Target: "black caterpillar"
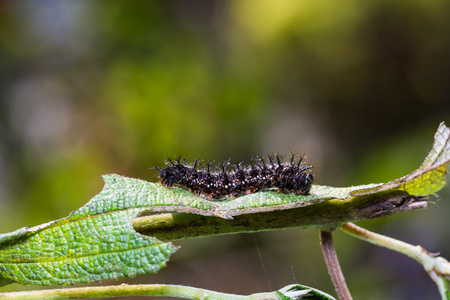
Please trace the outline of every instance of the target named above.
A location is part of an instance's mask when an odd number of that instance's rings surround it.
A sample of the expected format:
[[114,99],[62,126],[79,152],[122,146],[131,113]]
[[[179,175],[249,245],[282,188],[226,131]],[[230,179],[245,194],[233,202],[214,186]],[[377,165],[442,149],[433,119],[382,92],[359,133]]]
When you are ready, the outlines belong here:
[[249,159],[250,166],[246,166],[243,162],[235,162],[235,169],[229,173],[225,170],[229,164],[229,160],[216,167],[217,172],[211,172],[212,163],[208,163],[205,171],[203,164],[197,170],[198,159],[190,166],[185,159],[183,164],[180,157],[175,162],[169,159],[165,169],[156,168],[160,172],[159,176],[163,185],[171,188],[174,184],[187,187],[193,193],[199,196],[203,195],[209,200],[217,199],[224,196],[228,196],[234,198],[244,194],[254,193],[260,190],[274,188],[278,188],[278,193],[288,193],[293,192],[304,195],[309,194],[314,178],[313,173],[305,172],[313,167],[309,165],[300,166],[303,156],[296,160],[294,153],[287,164],[283,162],[283,156],[269,156],[266,161],[258,156],[255,161]]

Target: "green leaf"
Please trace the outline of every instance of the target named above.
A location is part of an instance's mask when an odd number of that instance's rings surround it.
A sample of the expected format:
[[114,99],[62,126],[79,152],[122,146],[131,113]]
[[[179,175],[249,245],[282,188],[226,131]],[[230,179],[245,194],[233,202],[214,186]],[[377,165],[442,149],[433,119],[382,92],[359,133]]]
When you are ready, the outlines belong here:
[[127,185],[127,181],[115,176],[107,177],[105,188],[87,204],[66,218],[31,228],[23,228],[9,234],[0,235],[0,272],[5,284],[10,280],[23,284],[47,285],[54,284],[66,285],[81,282],[86,283],[106,279],[116,279],[120,277],[133,277],[139,274],[157,273],[166,263],[169,257],[177,248],[170,243],[163,243],[154,238],[143,236],[135,232],[130,223],[131,219],[146,209],[139,200],[144,186],[134,184]]
[[443,121],[439,126],[434,138],[433,146],[431,150],[420,167],[415,171],[410,174],[403,177],[384,184],[380,184],[364,189],[359,190],[352,193],[354,195],[362,195],[367,193],[371,193],[388,190],[400,190],[405,191],[412,195],[421,196],[434,194],[440,190],[446,185],[446,181],[445,177],[447,173],[447,167],[450,160],[450,128],[445,126]]
[[329,295],[321,291],[304,285],[294,284],[295,285],[290,285],[283,288],[276,292],[280,295],[282,300],[294,300],[298,299],[319,300],[337,300]]

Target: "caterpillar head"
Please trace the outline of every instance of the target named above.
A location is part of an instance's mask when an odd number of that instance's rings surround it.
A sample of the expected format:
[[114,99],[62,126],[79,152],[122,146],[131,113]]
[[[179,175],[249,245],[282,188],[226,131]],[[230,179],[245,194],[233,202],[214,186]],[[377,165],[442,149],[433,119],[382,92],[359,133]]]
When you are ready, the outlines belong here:
[[300,183],[299,189],[303,195],[305,195],[309,194],[311,188],[314,181],[314,177],[313,174],[309,173],[306,174],[304,173],[303,172],[304,178]]

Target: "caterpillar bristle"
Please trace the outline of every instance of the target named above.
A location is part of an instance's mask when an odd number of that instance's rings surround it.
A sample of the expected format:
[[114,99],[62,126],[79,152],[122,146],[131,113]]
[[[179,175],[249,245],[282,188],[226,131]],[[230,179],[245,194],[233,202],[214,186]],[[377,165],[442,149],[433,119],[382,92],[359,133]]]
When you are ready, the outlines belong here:
[[199,159],[198,158],[196,159],[195,160],[192,167],[193,167],[195,170]]

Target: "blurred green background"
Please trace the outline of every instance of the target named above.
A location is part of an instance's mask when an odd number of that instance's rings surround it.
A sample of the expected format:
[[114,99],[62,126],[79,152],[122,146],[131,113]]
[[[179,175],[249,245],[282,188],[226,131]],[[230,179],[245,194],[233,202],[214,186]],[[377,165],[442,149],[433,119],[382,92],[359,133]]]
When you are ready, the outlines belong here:
[[[166,158],[182,155],[191,160],[197,157],[218,162],[231,158],[241,160],[254,156],[295,151],[305,154],[314,165],[318,184],[343,186],[391,180],[417,169],[431,147],[434,133],[441,121],[450,122],[450,2],[446,0],[349,0],[333,1],[329,0],[141,1],[112,0],[108,1],[4,0],[0,2],[0,232],[8,232],[27,225],[36,225],[63,217],[84,204],[102,189],[101,174],[113,173],[157,181],[155,166],[163,166]],[[246,294],[278,289],[295,282],[315,287],[335,295],[320,253],[317,230],[287,230],[283,231],[216,237],[174,242],[182,247],[159,274],[121,280],[126,283],[168,283],[189,285],[226,292]],[[364,243],[337,232],[335,238],[343,269],[355,299],[439,299],[438,291],[421,266],[408,258]],[[362,224],[366,227],[426,248],[450,259],[450,242],[447,229],[450,225],[450,190],[447,186],[430,204],[428,209]],[[33,289],[12,284],[1,291]],[[120,284],[106,281],[101,284]]]

